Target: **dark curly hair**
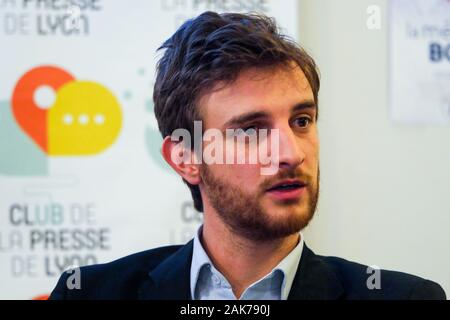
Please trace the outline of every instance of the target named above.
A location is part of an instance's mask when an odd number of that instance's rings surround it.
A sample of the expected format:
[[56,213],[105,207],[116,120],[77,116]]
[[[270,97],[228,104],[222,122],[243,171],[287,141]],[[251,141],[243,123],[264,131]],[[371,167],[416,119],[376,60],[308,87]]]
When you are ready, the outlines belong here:
[[[236,80],[240,72],[245,69],[255,67],[263,68],[280,65],[289,65],[292,61],[301,68],[310,84],[314,95],[316,105],[318,105],[318,94],[320,83],[318,72],[314,61],[304,50],[288,37],[280,33],[274,20],[261,14],[248,14],[204,12],[196,18],[186,21],[158,50],[165,50],[157,66],[157,75],[153,95],[155,114],[162,137],[170,136],[175,129],[182,128],[187,129],[193,136],[194,120],[201,120],[201,115],[197,107],[197,103],[203,94],[220,82],[228,84]],[[196,210],[203,212],[203,204],[199,187],[191,184],[183,179],[190,189]]]

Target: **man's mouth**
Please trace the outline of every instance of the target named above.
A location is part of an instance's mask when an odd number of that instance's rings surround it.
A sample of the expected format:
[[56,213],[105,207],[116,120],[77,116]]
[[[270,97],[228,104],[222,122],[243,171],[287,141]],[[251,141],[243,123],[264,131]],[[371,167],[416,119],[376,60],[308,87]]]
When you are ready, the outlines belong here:
[[294,200],[300,198],[304,192],[306,188],[306,183],[300,180],[296,179],[292,179],[288,180],[284,180],[277,183],[272,186],[267,190],[268,195],[269,194],[277,200]]
[[271,186],[267,191],[280,190],[291,190],[303,187],[307,184],[302,181],[297,179],[290,179],[288,180],[284,180],[277,183]]

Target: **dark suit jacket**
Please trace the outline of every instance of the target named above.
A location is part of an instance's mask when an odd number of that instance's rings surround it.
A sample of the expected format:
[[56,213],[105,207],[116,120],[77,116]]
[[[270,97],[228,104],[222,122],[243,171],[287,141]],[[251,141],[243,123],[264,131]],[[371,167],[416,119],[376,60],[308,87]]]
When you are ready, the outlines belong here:
[[[160,299],[177,300],[192,299],[190,293],[190,268],[193,249],[193,240],[182,246],[166,246],[134,254],[106,264],[88,266],[80,268],[81,282],[81,288],[69,290],[66,285],[67,278],[74,274],[63,273],[49,299]],[[369,277],[366,266],[335,257],[327,257],[315,255],[305,244],[288,299],[446,299],[445,293],[437,283],[404,273],[392,271],[381,270],[381,288],[369,290],[366,284]]]

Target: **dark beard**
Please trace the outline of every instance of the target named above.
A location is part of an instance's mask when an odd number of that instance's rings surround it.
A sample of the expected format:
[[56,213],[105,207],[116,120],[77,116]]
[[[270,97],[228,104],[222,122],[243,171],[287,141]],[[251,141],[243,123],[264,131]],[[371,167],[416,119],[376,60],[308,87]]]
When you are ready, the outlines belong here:
[[[295,169],[280,171],[276,177],[262,183],[261,190],[254,194],[247,194],[238,187],[228,184],[221,179],[213,175],[207,165],[202,165],[200,171],[206,193],[212,206],[217,212],[224,223],[229,226],[232,232],[247,239],[255,241],[269,241],[279,239],[297,233],[307,226],[314,214],[318,199],[320,170],[317,174],[316,181],[309,177],[302,176],[297,173]],[[306,211],[300,214],[297,212],[292,212],[281,219],[275,219],[261,206],[260,199],[264,194],[265,190],[276,181],[289,178],[299,178],[307,182],[308,193],[308,203]],[[294,202],[279,204],[284,206],[286,210],[298,210],[299,202]]]

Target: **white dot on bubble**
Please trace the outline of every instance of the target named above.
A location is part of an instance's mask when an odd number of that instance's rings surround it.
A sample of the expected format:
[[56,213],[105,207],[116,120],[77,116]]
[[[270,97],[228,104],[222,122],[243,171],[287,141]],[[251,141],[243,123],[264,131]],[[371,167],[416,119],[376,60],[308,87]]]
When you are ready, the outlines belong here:
[[66,114],[63,116],[63,120],[64,124],[65,124],[69,125],[73,123],[73,116],[70,114]]
[[42,85],[37,88],[34,92],[33,99],[35,103],[39,108],[43,109],[47,109],[51,107],[54,103],[56,98],[55,91],[52,87],[46,85]]
[[85,125],[89,122],[89,118],[88,115],[84,114],[81,114],[78,118],[79,123],[83,125]]
[[99,125],[102,125],[104,123],[105,119],[104,115],[102,114],[97,114],[94,118],[95,123]]

